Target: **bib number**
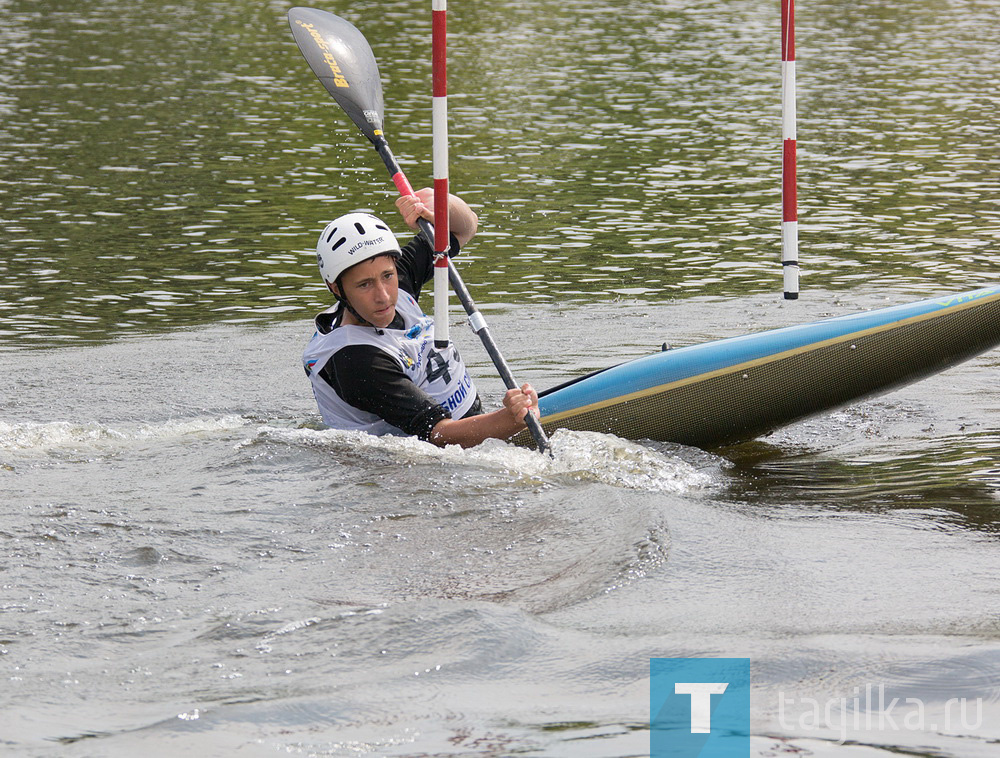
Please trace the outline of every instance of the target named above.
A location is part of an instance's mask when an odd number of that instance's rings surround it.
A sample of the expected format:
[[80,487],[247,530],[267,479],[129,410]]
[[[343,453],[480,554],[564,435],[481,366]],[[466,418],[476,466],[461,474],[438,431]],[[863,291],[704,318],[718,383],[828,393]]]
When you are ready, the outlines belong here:
[[428,358],[426,366],[426,375],[429,383],[443,377],[446,385],[451,382],[451,376],[447,360],[438,351],[432,350],[428,354]]

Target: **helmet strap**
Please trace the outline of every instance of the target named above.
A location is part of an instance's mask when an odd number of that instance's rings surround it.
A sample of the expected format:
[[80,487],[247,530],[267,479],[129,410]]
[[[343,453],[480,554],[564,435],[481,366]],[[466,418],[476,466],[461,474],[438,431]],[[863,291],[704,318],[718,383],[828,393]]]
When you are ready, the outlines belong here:
[[342,276],[338,276],[335,282],[336,289],[333,293],[338,302],[358,320],[362,326],[374,326],[360,315],[350,303],[344,294]]

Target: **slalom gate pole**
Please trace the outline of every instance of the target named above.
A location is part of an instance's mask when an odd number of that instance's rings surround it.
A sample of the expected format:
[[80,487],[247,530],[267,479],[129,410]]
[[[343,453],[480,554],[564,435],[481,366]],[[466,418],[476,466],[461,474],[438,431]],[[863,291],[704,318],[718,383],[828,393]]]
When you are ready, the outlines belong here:
[[435,346],[441,350],[449,345],[448,309],[449,281],[448,251],[450,246],[448,154],[447,79],[446,55],[447,51],[447,0],[432,0],[432,143],[435,233],[434,242],[434,326]]
[[781,0],[782,52],[782,133],[783,143],[782,176],[782,255],[784,299],[797,299],[799,294],[798,226],[797,217],[796,152],[796,91],[795,66],[794,0]]

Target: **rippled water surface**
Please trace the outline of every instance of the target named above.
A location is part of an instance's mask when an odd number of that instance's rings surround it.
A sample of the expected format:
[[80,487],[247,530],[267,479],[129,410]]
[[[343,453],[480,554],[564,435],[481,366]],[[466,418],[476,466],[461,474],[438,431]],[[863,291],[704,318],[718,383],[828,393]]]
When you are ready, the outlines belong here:
[[[379,159],[306,68],[287,30],[283,2],[82,2],[71,8],[42,0],[5,0],[0,6],[0,153],[4,254],[0,326],[5,344],[45,344],[192,324],[300,318],[323,299],[309,251],[324,220],[352,207],[392,214],[391,191]],[[734,296],[779,289],[779,163],[780,151],[777,6],[747,2],[603,3],[576,0],[556,3],[457,3],[451,14],[450,117],[453,186],[479,210],[483,224],[463,269],[475,294],[485,301],[589,303],[619,296],[653,301],[707,294]],[[995,3],[952,1],[884,8],[877,3],[812,2],[799,10],[800,197],[805,286],[840,289],[877,276],[895,290],[972,285],[998,272],[991,248],[1000,233],[996,200],[998,25]],[[428,12],[414,2],[332,7],[362,27],[382,64],[389,138],[415,185],[430,183]]]
[[[316,233],[332,215],[363,207],[393,219],[392,191],[378,158],[312,76],[287,30],[287,2],[0,0],[0,540],[0,753],[18,756],[250,755],[547,756],[618,758],[647,754],[650,657],[750,657],[753,670],[752,751],[756,755],[992,757],[1000,740],[1000,520],[1000,354],[996,350],[912,387],[792,426],[751,443],[710,451],[582,433],[557,433],[552,460],[496,441],[468,452],[323,430],[298,362],[313,312],[327,304],[311,251]],[[1000,6],[996,0],[804,2],[797,8],[802,299],[781,301],[779,3],[564,1],[450,4],[451,183],[480,213],[481,229],[459,264],[516,374],[542,387],[652,351],[974,288],[997,280],[1000,207],[997,203]],[[355,21],[371,42],[382,68],[389,138],[415,186],[430,183],[429,6],[391,0],[322,6]],[[809,706],[863,698],[868,689],[912,706],[893,725],[812,721]],[[495,403],[501,384],[456,310],[454,334],[485,398]]]

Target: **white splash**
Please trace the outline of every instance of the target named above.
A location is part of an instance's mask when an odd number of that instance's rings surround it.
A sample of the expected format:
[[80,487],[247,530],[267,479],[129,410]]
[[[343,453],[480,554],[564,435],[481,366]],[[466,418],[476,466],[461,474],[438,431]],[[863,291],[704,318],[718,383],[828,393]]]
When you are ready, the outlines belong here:
[[192,436],[210,435],[232,432],[255,423],[243,416],[226,416],[217,418],[204,418],[169,420],[158,424],[146,424],[111,426],[95,423],[60,421],[44,423],[29,422],[13,423],[0,422],[0,451],[28,453],[54,453],[62,451],[101,450],[124,447],[132,443],[177,439]]
[[268,441],[338,450],[348,448],[356,452],[379,453],[398,460],[400,465],[417,465],[438,462],[457,465],[476,465],[520,478],[565,479],[599,482],[636,490],[682,493],[710,486],[715,480],[712,474],[676,455],[665,454],[639,444],[606,434],[560,430],[551,437],[552,456],[496,440],[489,440],[469,450],[455,445],[440,448],[412,437],[376,437],[365,433],[334,430],[292,429],[263,426],[258,428],[256,437],[241,444],[247,446]]

